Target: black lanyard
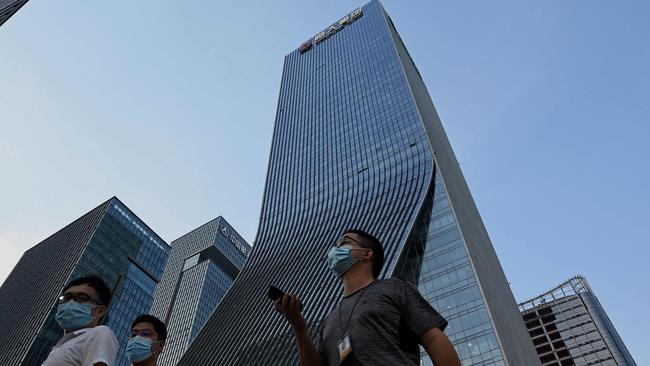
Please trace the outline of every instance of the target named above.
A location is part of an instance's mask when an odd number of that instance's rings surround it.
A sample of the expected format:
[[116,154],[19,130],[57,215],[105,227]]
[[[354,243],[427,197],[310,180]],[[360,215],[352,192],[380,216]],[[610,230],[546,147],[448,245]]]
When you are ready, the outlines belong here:
[[347,321],[346,324],[345,329],[343,328],[342,319],[342,315],[341,313],[343,304],[341,303],[339,307],[339,322],[340,328],[343,332],[341,338],[345,337],[347,333],[348,327],[356,306],[360,300],[363,296],[366,290],[375,283],[374,279],[373,281],[361,290],[361,292],[355,302],[353,306]]

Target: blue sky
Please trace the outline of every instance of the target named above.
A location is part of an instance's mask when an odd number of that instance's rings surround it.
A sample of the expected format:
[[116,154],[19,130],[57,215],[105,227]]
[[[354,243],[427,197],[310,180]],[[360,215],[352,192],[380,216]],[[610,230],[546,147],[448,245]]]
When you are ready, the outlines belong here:
[[[179,1],[157,0],[93,2],[77,0],[31,1],[0,28],[0,243],[0,282],[4,280],[24,251],[115,194],[168,242],[221,214],[251,242],[256,233],[284,55],[364,1]],[[650,309],[649,223],[650,113],[650,4],[646,1],[559,0],[537,1],[459,1],[439,2],[384,0],[384,4],[420,70],[442,120],[517,299],[523,300],[546,290],[577,273],[585,274],[638,364],[650,364],[647,334],[650,322],[638,309]]]

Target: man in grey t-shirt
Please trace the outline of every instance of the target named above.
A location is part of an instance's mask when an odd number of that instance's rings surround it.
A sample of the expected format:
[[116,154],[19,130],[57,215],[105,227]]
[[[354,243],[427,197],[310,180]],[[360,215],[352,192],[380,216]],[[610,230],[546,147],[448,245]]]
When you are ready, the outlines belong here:
[[349,230],[343,234],[336,246],[328,254],[328,263],[331,269],[343,281],[344,293],[342,301],[319,325],[316,344],[309,337],[305,320],[300,310],[301,302],[296,295],[287,294],[275,303],[276,310],[283,314],[292,326],[299,348],[301,364],[305,366],[320,365],[420,365],[419,345],[423,346],[436,366],[461,366],[460,361],[453,347],[443,331],[447,323],[419,293],[413,284],[397,279],[376,280],[383,265],[383,249],[380,242],[373,236],[361,230]]

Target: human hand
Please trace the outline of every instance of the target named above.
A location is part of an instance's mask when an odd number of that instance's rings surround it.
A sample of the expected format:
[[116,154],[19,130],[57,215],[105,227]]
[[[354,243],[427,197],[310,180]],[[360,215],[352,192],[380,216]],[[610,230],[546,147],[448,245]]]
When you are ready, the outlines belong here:
[[302,314],[301,309],[301,301],[296,295],[290,294],[284,294],[284,297],[279,298],[275,301],[274,306],[275,310],[282,314],[285,318],[291,325],[296,331],[306,329],[306,322]]

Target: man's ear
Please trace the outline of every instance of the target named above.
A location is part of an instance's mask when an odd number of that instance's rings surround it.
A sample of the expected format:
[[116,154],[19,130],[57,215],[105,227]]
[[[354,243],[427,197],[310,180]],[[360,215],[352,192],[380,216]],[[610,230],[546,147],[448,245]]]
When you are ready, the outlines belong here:
[[99,315],[98,313],[99,319],[98,324],[99,324],[103,323],[106,318],[107,312],[107,306],[105,305],[99,305],[101,306],[97,307],[98,309]]
[[374,254],[373,250],[368,248],[365,254],[363,255],[363,259],[371,260]]

